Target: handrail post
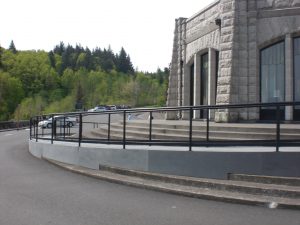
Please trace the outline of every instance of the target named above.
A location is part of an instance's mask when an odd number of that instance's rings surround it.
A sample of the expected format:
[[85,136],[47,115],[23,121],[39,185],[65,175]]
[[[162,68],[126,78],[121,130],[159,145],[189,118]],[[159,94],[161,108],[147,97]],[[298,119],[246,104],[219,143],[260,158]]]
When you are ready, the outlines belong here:
[[51,144],[53,144],[54,134],[54,115],[52,115],[51,120],[52,118],[52,122],[51,125],[52,123],[51,128]]
[[29,122],[30,128],[30,141],[32,138],[32,119],[31,117]]
[[39,117],[37,117],[36,130],[36,142],[38,142],[38,129]]
[[123,113],[123,149],[125,149],[126,143],[126,110],[124,110]]
[[278,104],[276,107],[276,152],[279,152],[280,140],[280,107]]
[[44,135],[44,128],[45,127],[41,126],[42,132],[42,138]]
[[111,115],[109,112],[108,117],[108,140],[110,143],[110,135],[111,121]]
[[189,151],[192,151],[192,122],[193,110],[191,106],[190,108],[189,123]]
[[65,139],[65,135],[66,121],[64,116],[64,123],[63,121],[64,127],[63,125],[63,130],[64,134],[63,132],[64,141]]
[[208,144],[209,140],[209,108],[207,108],[207,119],[206,123],[207,121],[206,126],[206,140]]
[[149,120],[149,146],[151,146],[152,138],[152,111],[150,111]]
[[80,147],[81,146],[82,136],[82,115],[80,112],[79,117],[79,133],[78,146]]
[[33,128],[32,126],[33,132],[33,138],[35,138],[36,129],[35,128],[35,119],[36,121],[35,117],[36,119],[36,115],[32,121]]
[[60,138],[62,134],[62,122],[63,121],[59,120],[59,126],[60,130],[59,133],[60,131],[59,136]]

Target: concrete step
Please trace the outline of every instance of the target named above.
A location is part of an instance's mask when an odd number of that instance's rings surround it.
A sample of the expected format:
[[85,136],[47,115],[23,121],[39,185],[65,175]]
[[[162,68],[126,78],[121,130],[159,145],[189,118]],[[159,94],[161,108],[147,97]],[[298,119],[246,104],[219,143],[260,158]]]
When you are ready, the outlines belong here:
[[[211,131],[224,131],[247,132],[253,132],[272,133],[276,133],[276,124],[272,124],[246,123],[241,124],[237,123],[218,123],[210,122],[209,125]],[[165,120],[152,120],[152,124],[154,128],[177,129],[189,129],[189,121],[174,121],[170,122]],[[296,134],[294,133],[300,134],[300,124],[281,124],[281,132],[289,134]],[[141,120],[134,120],[132,121],[126,121],[126,125],[142,127],[149,128],[149,121]],[[193,130],[206,130],[206,122],[195,121],[193,124]],[[122,122],[118,123],[122,125]]]
[[[188,140],[189,138],[188,133],[184,134],[164,133],[156,133],[154,130],[152,133],[152,140]],[[127,130],[126,128],[126,139],[139,139],[143,140],[145,139],[149,139],[149,131],[147,131],[141,132],[143,131]],[[231,136],[230,138],[226,137],[218,137],[210,135],[210,140],[218,140],[222,141],[223,140],[253,140],[253,138],[249,137],[242,138],[235,136]],[[123,139],[123,130],[119,129],[112,129],[110,130],[111,138]],[[107,131],[106,127],[101,129],[97,130],[90,131],[94,136],[103,137],[107,137]],[[197,135],[193,132],[193,140],[206,140],[206,134],[201,135]]]
[[[209,130],[209,136],[212,138],[228,138],[253,139],[260,140],[258,139],[268,140],[272,140],[276,139],[276,132],[264,132],[260,130],[254,131],[249,130],[241,131],[230,130],[228,131],[223,131],[212,129],[214,130]],[[160,128],[152,127],[152,133],[160,134],[189,135],[189,129]],[[126,131],[137,132],[149,132],[149,127],[140,126],[128,124],[126,127]],[[300,139],[300,134],[294,133],[284,133],[284,131],[280,134],[281,139]],[[206,137],[206,126],[201,130],[193,130],[193,136],[201,136]],[[123,124],[112,124],[110,129],[119,130],[123,130]]]
[[[100,167],[101,170],[94,170],[46,159],[50,162],[58,166],[77,173],[112,182],[136,187],[186,196],[205,199],[244,204],[265,206],[271,208],[281,208],[300,209],[299,188],[280,185],[256,184],[249,185],[249,182],[233,181],[212,180],[186,177],[182,177],[144,172],[124,170],[117,168]],[[254,189],[253,194],[251,191],[247,192],[241,192],[246,189]],[[287,197],[289,196],[298,196],[296,197]]]
[[[235,141],[252,140],[275,140],[277,136],[273,135],[267,135],[259,134],[257,135],[243,134],[231,132],[210,132],[209,137],[210,140],[222,141],[231,140]],[[189,140],[189,135],[188,131],[175,130],[173,131],[163,131],[154,129],[152,132],[152,140]],[[126,131],[126,139],[134,139],[149,140],[149,131],[145,129],[146,130],[137,130],[128,128]],[[105,138],[107,137],[107,128],[103,128],[99,129],[90,131],[93,137],[98,138],[102,137]],[[111,128],[110,135],[112,139],[123,139],[123,129],[115,129]],[[193,134],[193,140],[206,140],[206,132],[199,132],[195,131]],[[288,136],[282,135],[281,139],[300,139],[300,137],[298,137],[287,135]]]
[[229,174],[228,177],[228,179],[236,181],[254,182],[258,183],[273,184],[284,185],[295,186],[300,187],[300,178],[294,177],[283,177],[265,176],[257,175],[239,174]]
[[165,182],[174,184],[178,184],[191,187],[208,188],[212,189],[229,191],[242,193],[249,194],[269,196],[277,197],[298,198],[300,199],[300,186],[277,185],[271,184],[265,184],[253,182],[233,181],[224,180],[208,179],[188,177],[169,175],[165,175],[154,173],[144,172],[131,170],[120,168],[113,167],[109,166],[99,165],[99,170],[103,170],[123,175],[133,176],[147,179]]

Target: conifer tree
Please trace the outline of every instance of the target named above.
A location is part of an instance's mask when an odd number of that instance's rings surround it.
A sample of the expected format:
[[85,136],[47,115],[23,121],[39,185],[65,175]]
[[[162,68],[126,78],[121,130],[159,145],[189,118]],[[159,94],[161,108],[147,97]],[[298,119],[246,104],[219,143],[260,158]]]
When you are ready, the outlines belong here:
[[13,41],[14,40],[12,40],[9,46],[9,50],[13,53],[16,54],[17,52],[15,45]]
[[50,62],[51,67],[55,68],[56,66],[55,57],[53,51],[50,51],[48,54],[48,55]]
[[134,73],[133,65],[132,64],[129,55],[127,55],[127,54],[123,47],[122,47],[119,54],[116,58],[117,58],[117,64],[116,62],[117,70],[119,71],[127,74],[131,74]]

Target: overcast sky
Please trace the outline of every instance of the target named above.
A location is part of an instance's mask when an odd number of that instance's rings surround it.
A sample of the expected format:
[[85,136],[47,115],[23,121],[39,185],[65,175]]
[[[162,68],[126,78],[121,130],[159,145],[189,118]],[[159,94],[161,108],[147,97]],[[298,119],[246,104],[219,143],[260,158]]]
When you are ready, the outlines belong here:
[[74,45],[77,43],[92,49],[96,47],[107,48],[110,44],[113,52],[118,53],[122,46],[130,56],[133,63],[140,71],[145,71],[154,72],[158,67],[163,68],[168,66],[171,60],[173,35],[175,24],[175,19],[179,17],[190,17],[215,0],[105,0],[2,0],[0,5],[1,7],[0,20],[0,45],[7,49],[12,39],[17,49],[21,50],[42,49],[48,51],[61,41]]

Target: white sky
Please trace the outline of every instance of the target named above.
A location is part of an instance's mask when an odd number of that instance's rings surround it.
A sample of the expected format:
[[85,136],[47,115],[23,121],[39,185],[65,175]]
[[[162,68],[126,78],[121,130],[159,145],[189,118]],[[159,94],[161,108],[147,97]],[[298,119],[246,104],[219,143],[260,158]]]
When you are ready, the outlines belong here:
[[0,5],[1,9],[0,18],[0,45],[7,49],[12,39],[18,50],[42,49],[47,51],[52,50],[55,45],[62,41],[66,44],[70,43],[74,46],[76,43],[80,44],[84,47],[88,46],[91,50],[96,47],[107,48],[110,44],[113,52],[118,53],[122,46],[130,56],[133,63],[140,71],[145,71],[154,72],[158,67],[163,68],[168,66],[171,60],[173,40],[173,34],[175,26],[175,19],[179,17],[190,17],[215,0],[99,0],[2,0]]

